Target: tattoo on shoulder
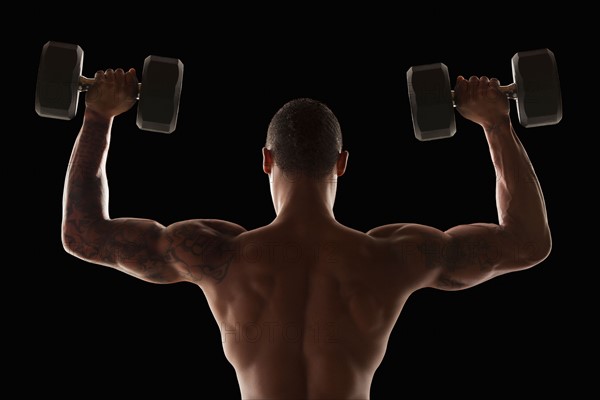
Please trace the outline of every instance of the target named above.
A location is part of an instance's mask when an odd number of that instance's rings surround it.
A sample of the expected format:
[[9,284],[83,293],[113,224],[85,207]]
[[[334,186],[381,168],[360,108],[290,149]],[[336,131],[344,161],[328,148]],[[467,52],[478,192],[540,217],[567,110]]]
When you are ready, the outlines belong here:
[[212,232],[208,234],[205,230],[192,226],[182,226],[172,231],[170,235],[170,244],[168,253],[172,258],[186,267],[188,277],[194,282],[199,283],[206,275],[217,283],[222,282],[226,276],[230,265],[233,259],[233,253],[226,250],[226,242],[218,233]]

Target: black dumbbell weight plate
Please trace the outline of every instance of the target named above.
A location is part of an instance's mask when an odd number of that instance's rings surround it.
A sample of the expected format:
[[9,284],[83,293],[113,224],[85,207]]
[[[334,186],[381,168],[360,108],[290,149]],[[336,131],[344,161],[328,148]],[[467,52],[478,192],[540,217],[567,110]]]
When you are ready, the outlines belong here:
[[175,130],[177,121],[182,85],[183,69],[183,65],[180,60],[171,58],[156,56],[148,56],[145,60],[142,75],[142,83],[137,115],[137,124],[140,129],[164,133],[170,133]]
[[82,70],[83,52],[79,45],[50,41],[43,46],[38,71],[35,100],[35,111],[42,117],[70,120],[76,115],[79,96],[79,80]]
[[456,127],[453,102],[447,66],[442,63],[431,64],[411,67],[407,72],[408,91],[414,131],[416,138],[422,141],[452,137],[456,131]]

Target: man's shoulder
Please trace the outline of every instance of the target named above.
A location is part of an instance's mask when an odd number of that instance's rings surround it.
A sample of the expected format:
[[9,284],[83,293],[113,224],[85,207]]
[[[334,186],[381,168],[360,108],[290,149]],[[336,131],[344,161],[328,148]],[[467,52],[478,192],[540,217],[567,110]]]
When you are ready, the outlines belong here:
[[421,238],[429,236],[437,235],[442,232],[437,229],[426,225],[415,223],[395,223],[380,226],[372,229],[366,232],[366,235],[378,239],[386,239]]
[[187,232],[191,233],[195,232],[198,233],[202,232],[206,234],[219,235],[234,237],[248,231],[245,228],[239,225],[228,221],[217,219],[190,219],[174,223],[168,227],[173,232],[178,232],[183,233]]

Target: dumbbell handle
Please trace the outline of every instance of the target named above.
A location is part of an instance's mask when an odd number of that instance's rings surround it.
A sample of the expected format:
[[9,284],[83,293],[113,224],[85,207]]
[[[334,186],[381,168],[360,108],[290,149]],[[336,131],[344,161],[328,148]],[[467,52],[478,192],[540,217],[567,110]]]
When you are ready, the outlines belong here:
[[[513,82],[514,83],[508,84],[510,85],[500,86],[498,87],[500,91],[506,95],[509,99],[516,100],[517,98],[517,84]],[[455,101],[455,94],[454,90],[451,90],[451,93],[454,106],[456,106]]]
[[[89,78],[84,76],[80,76],[79,79],[79,84],[78,89],[80,92],[84,92],[88,91],[91,86],[95,83],[95,79],[93,78]],[[138,90],[136,98],[136,100],[139,100],[140,96],[141,87],[141,83],[138,83]]]

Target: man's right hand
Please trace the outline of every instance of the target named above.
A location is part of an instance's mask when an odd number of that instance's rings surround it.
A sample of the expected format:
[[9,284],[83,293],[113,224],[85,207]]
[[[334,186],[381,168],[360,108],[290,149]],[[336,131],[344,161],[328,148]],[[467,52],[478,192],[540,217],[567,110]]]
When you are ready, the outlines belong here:
[[499,90],[500,83],[496,78],[489,79],[485,76],[478,78],[472,75],[468,81],[462,76],[458,76],[454,91],[457,111],[465,118],[478,124],[486,130],[493,128],[499,124],[509,122],[509,111],[510,113],[509,101],[506,95]]
[[95,75],[95,82],[87,92],[85,100],[86,108],[110,119],[128,110],[135,104],[138,91],[138,82],[135,71],[132,67],[126,74],[123,69],[120,68],[115,70],[109,69],[105,71],[97,71]]

